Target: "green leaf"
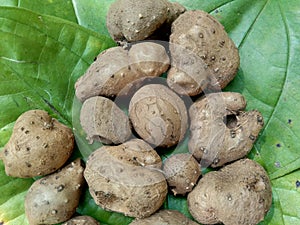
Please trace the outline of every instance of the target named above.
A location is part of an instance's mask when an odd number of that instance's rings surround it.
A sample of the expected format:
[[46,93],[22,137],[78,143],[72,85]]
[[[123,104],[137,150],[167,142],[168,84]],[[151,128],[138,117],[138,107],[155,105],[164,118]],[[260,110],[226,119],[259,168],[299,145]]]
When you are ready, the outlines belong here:
[[11,6],[24,8],[39,13],[39,14],[50,15],[68,20],[94,31],[109,36],[106,26],[106,14],[110,5],[115,0],[106,0],[104,1],[94,0],[35,0],[2,0],[0,3],[1,6]]
[[103,1],[95,0],[73,0],[72,2],[75,10],[78,22],[78,24],[100,33],[105,34],[109,36],[109,34],[106,27],[106,15],[108,10],[111,3],[115,1],[116,0],[107,0]]
[[280,225],[282,224],[287,225],[291,225],[300,224],[300,208],[296,205],[300,200],[300,186],[299,188],[300,171],[296,171],[283,177],[272,180],[273,194],[273,205],[272,209],[266,217],[264,222],[259,225],[270,225],[268,224],[276,225]]
[[[26,10],[8,7],[0,7],[0,40],[1,44],[0,53],[0,135],[1,139],[0,143],[0,147],[4,147],[10,136],[14,122],[21,113],[30,109],[37,108],[46,110],[63,122],[70,126],[72,123],[72,110],[74,94],[74,83],[85,71],[99,52],[109,47],[114,46],[114,42],[108,38],[81,27],[76,24],[55,17],[39,15]],[[32,180],[10,178],[6,176],[1,161],[0,178],[1,176],[0,185],[1,194],[0,201],[0,222],[3,221],[7,224],[27,224],[19,221],[25,221],[23,202],[25,194],[32,182]]]
[[46,15],[50,15],[61,18],[77,23],[77,20],[76,13],[73,6],[72,1],[73,0],[33,0],[35,1],[29,0],[1,0],[0,5],[3,6],[7,6],[18,7],[28,9],[37,13]]
[[25,218],[24,211],[24,199],[28,189],[31,185],[33,183],[33,179],[17,179],[5,176],[4,166],[2,161],[0,161],[0,188],[1,192],[0,199],[0,222],[4,222],[6,225],[29,224]]
[[126,225],[130,223],[133,219],[129,217],[125,217],[123,214],[117,213],[113,213],[106,211],[97,205],[96,205],[89,192],[85,191],[83,199],[85,200],[79,205],[77,212],[83,215],[88,215],[93,217],[102,223],[101,224],[101,225],[105,223],[105,224],[110,225],[115,225],[119,224]]

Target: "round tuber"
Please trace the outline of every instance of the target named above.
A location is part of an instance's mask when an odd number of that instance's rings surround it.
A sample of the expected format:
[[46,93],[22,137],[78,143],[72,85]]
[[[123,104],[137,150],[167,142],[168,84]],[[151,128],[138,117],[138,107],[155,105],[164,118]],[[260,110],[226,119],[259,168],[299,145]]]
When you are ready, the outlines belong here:
[[104,209],[119,212],[131,217],[143,218],[149,216],[158,210],[162,205],[166,197],[168,191],[167,187],[167,183],[164,176],[160,171],[162,163],[158,154],[145,141],[138,139],[134,139],[117,146],[104,146],[92,153],[88,159],[84,173],[84,176],[88,184],[90,192],[96,203]]
[[271,183],[265,170],[257,163],[249,159],[242,159],[226,166],[219,171],[215,171],[205,174],[194,189],[188,195],[188,204],[189,210],[192,215],[199,223],[206,224],[217,224],[222,223],[225,225],[255,225],[264,219],[264,217],[270,208],[272,201]]
[[4,147],[4,150],[0,152],[0,158],[4,161],[6,174],[10,176],[23,178],[32,177],[50,174],[63,166],[73,152],[74,142],[74,136],[71,129],[55,119],[50,117],[46,111],[40,110],[31,110],[22,114],[17,120],[14,126],[12,134],[8,142]]
[[157,146],[168,147],[173,146],[183,139],[188,125],[188,118],[185,105],[182,99],[167,87],[160,84],[152,84],[144,86],[137,91],[132,98],[129,105],[129,117],[135,130],[141,138],[150,143]]

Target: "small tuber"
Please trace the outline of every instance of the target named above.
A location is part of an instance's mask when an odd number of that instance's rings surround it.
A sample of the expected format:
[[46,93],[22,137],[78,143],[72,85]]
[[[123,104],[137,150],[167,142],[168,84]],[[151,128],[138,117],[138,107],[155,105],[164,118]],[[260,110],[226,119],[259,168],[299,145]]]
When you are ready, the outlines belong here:
[[217,224],[222,223],[225,225],[255,225],[264,219],[264,217],[270,208],[272,201],[272,195],[271,184],[268,175],[262,166],[255,162],[249,159],[242,159],[224,167],[219,171],[215,171],[205,174],[194,189],[188,195],[188,204],[189,210],[193,217],[201,224]]
[[83,104],[80,113],[80,122],[83,129],[87,135],[87,139],[91,143],[94,141],[99,141],[108,144],[112,143],[116,144],[124,142],[129,138],[131,134],[131,130],[128,117],[126,115],[113,101],[107,98],[99,96],[89,98]]
[[84,173],[84,176],[89,186],[90,192],[96,203],[104,209],[119,212],[131,217],[143,218],[149,216],[158,210],[162,205],[166,197],[168,191],[167,187],[167,183],[164,176],[160,171],[162,163],[160,158],[156,151],[152,149],[150,145],[139,139],[134,139],[117,146],[104,146],[94,152],[89,156]]
[[84,181],[83,173],[84,169],[81,164],[81,160],[77,159],[59,171],[35,181],[30,188],[26,196],[25,203],[25,213],[30,225],[49,224],[54,224],[66,221],[72,217],[78,205]]
[[176,154],[172,155],[164,161],[163,168],[164,174],[167,179],[168,185],[175,196],[178,194],[183,195],[191,191],[196,184],[201,173],[200,165],[192,155],[188,153],[182,153],[180,154]]
[[179,212],[175,210],[160,210],[151,216],[147,218],[141,219],[137,219],[130,223],[129,225],[198,225],[197,223],[186,217],[186,216]]
[[63,166],[73,152],[74,142],[74,136],[71,129],[55,119],[50,117],[46,111],[40,110],[31,110],[22,114],[17,120],[14,126],[12,134],[8,142],[4,147],[4,150],[0,152],[0,158],[4,161],[6,174],[10,176],[23,178],[32,177],[50,174]]
[[150,84],[144,86],[137,91],[132,98],[129,105],[129,117],[135,130],[141,138],[150,143],[157,146],[168,147],[173,146],[183,139],[188,125],[188,119],[186,107],[182,99],[169,88],[160,84]]
[[245,112],[246,102],[244,98],[241,94],[232,92],[225,92],[221,93],[214,93],[208,94],[204,97],[199,99],[190,107],[189,112],[191,122],[190,129],[190,137],[188,145],[190,153],[198,160],[202,160],[201,165],[207,166],[211,164],[212,167],[218,167],[223,165],[228,162],[234,161],[243,157],[250,151],[264,124],[262,114],[256,110]]

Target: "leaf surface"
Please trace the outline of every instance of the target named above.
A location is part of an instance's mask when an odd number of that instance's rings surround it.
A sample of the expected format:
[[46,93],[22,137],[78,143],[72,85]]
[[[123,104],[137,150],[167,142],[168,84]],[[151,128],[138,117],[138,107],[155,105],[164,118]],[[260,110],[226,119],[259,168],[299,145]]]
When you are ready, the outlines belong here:
[[[98,53],[105,49],[114,45],[112,40],[89,30],[83,28],[78,25],[55,17],[47,16],[43,16],[26,10],[8,7],[0,7],[0,41],[1,45],[0,52],[0,135],[1,139],[0,143],[2,147],[6,144],[11,134],[13,125],[18,116],[22,113],[28,110],[37,108],[46,110],[61,121],[70,126],[72,123],[72,110],[74,94],[74,84],[78,77],[82,75]],[[1,175],[0,186],[1,193],[0,202],[0,222],[3,221],[9,224],[27,224],[19,222],[25,218],[24,213],[23,201],[27,190],[33,181],[6,177],[1,160],[0,177]]]
[[[300,110],[300,93],[298,89],[300,85],[300,4],[299,0],[205,0],[201,1],[177,0],[189,9],[201,9],[209,12],[221,22],[230,36],[239,48],[241,63],[240,69],[234,81],[227,87],[225,91],[236,91],[242,93],[248,101],[247,110],[256,109],[262,112],[265,119],[265,126],[254,147],[249,157],[253,158],[265,167],[272,179],[273,197],[273,206],[261,225],[268,225],[298,224],[300,217],[299,207],[293,207],[298,204],[300,196],[296,183],[300,178],[299,170],[300,166],[300,144],[299,140],[300,128],[300,119],[298,115]],[[12,128],[17,116],[28,109],[37,108],[43,108],[70,126],[76,115],[72,115],[72,107],[74,94],[73,85],[75,81],[85,70],[101,50],[113,45],[111,41],[89,30],[108,35],[105,25],[105,18],[109,6],[113,1],[80,0],[64,1],[65,7],[58,8],[58,0],[47,1],[13,0],[1,0],[1,5],[23,7],[40,13],[36,14],[21,10],[1,8],[0,15],[0,146],[4,145],[10,137]],[[130,220],[119,215],[106,212],[93,204],[90,196],[86,194],[83,202],[79,208],[79,212],[90,214],[98,218],[106,218],[105,224],[128,224]],[[165,207],[179,210],[189,216],[185,199],[168,196]],[[83,29],[74,24],[52,17],[42,16],[41,13],[63,18],[90,29]],[[80,149],[86,148],[87,155],[91,149],[81,137],[79,145]],[[24,214],[12,220],[24,220]],[[18,201],[14,200],[16,205],[21,203],[21,196]],[[178,152],[187,150],[182,146]],[[0,221],[3,216],[0,206]],[[174,151],[169,151],[166,157]]]

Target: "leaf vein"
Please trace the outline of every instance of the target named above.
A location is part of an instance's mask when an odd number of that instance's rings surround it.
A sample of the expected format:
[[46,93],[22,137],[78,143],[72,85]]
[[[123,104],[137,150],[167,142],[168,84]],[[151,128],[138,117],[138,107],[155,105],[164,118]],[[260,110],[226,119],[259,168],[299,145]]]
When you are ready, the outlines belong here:
[[218,9],[227,5],[235,1],[236,0],[231,0],[226,2],[225,2],[218,5],[216,7],[209,11],[209,13],[211,13]]
[[81,25],[81,21],[80,20],[78,11],[75,0],[72,0],[72,4],[76,19],[76,22],[80,25]]
[[268,127],[274,116],[278,105],[283,95],[287,81],[288,74],[288,70],[290,63],[290,50],[291,46],[290,37],[290,33],[286,18],[286,17],[280,3],[278,3],[279,11],[280,11],[280,15],[282,19],[284,26],[286,36],[287,46],[287,50],[286,48],[287,53],[286,62],[286,68],[284,74],[284,80],[277,99],[276,102],[275,106],[274,106],[269,118],[269,119],[264,127],[264,129],[262,132],[263,135],[266,129],[267,130]]
[[264,5],[258,13],[254,20],[253,21],[248,29],[245,33],[245,34],[242,39],[238,47],[239,49],[242,48],[243,45],[246,41],[251,31],[253,30],[254,26],[256,23],[258,19],[262,14],[262,13],[266,7],[269,1],[270,0],[266,0],[265,4]]

